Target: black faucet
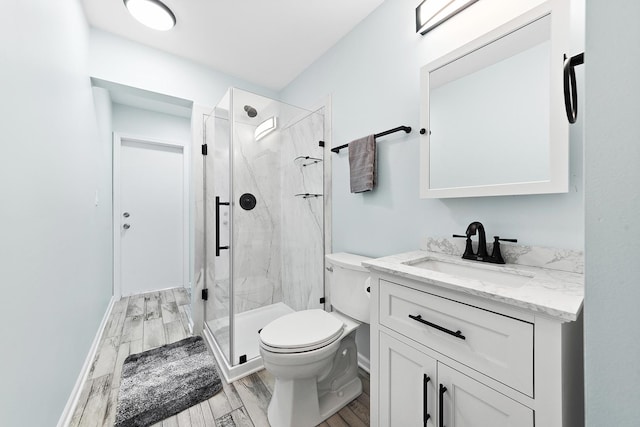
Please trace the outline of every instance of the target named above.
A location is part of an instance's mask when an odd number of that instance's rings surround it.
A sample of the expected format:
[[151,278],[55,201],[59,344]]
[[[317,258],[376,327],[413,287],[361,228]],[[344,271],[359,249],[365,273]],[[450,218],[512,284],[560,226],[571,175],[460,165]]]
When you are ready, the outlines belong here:
[[[504,264],[505,263],[500,250],[500,241],[517,242],[517,239],[502,239],[498,236],[494,236],[493,250],[491,256],[488,255],[486,244],[486,236],[484,227],[480,222],[474,221],[467,228],[466,235],[453,235],[453,237],[460,238],[466,238],[466,246],[462,258],[465,259],[491,263]],[[478,234],[478,248],[476,253],[473,252],[472,241],[471,236],[475,235]]]

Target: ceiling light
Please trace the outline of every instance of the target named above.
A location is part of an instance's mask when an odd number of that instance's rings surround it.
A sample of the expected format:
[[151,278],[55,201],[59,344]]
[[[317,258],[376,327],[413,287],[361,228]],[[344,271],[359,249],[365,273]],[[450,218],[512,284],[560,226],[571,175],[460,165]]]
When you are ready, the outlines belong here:
[[254,134],[256,141],[258,141],[266,136],[277,128],[277,117],[273,116],[263,122],[257,126]]
[[167,31],[174,27],[176,23],[176,18],[172,11],[164,4],[158,0],[124,0],[124,3],[128,10],[134,18],[144,25],[153,29],[161,31]]

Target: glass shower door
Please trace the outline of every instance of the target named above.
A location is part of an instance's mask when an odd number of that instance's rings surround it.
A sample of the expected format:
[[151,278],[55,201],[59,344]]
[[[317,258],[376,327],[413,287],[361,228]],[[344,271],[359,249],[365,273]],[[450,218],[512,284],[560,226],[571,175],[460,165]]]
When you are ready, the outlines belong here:
[[230,245],[231,215],[229,202],[231,197],[230,190],[231,164],[230,160],[231,130],[229,116],[229,97],[225,97],[207,118],[205,124],[205,138],[209,153],[204,157],[205,193],[206,212],[205,222],[206,236],[205,241],[207,269],[206,286],[208,290],[208,298],[205,304],[205,321],[225,359],[232,360],[232,351],[233,327],[231,306],[233,297],[230,270]]

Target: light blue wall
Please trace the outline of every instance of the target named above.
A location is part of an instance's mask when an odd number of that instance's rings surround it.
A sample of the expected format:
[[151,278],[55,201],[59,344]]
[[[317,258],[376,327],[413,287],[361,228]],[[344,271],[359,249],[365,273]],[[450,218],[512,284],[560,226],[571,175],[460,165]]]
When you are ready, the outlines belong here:
[[410,135],[396,134],[378,141],[378,187],[373,193],[349,194],[347,150],[333,156],[333,250],[377,256],[417,249],[423,236],[448,236],[454,233],[463,233],[470,222],[478,220],[484,223],[488,234],[517,239],[524,244],[582,249],[584,244],[582,149],[582,123],[574,125],[571,132],[570,193],[555,195],[516,196],[431,200],[420,199],[418,177],[420,89],[419,74],[421,66],[540,3],[535,0],[510,1],[504,0],[482,0],[424,37],[415,34],[415,0],[388,0],[280,93],[283,100],[301,106],[311,105],[328,94],[332,95],[334,145],[340,145],[361,136],[402,125],[411,125],[414,130]]
[[585,324],[586,416],[587,427],[613,426],[620,427],[634,427],[640,424],[640,301],[640,195],[640,109],[637,104],[640,97],[640,83],[638,71],[640,67],[640,3],[636,0],[624,0],[615,3],[615,8],[608,0],[587,0],[587,31],[585,61],[586,87],[585,196],[586,208],[586,283]]
[[101,235],[110,237],[104,242],[102,256],[106,265],[103,280],[110,285],[112,291],[113,277],[113,249],[112,228],[113,205],[112,200],[112,122],[112,103],[110,95],[108,91],[94,86],[92,90],[97,123],[100,136],[100,141],[98,151],[99,172],[98,189],[101,218],[99,222]]
[[172,141],[184,145],[189,146],[191,142],[191,119],[133,107],[120,104],[113,104],[113,131],[123,134],[162,140]]
[[93,28],[90,31],[90,47],[89,70],[92,77],[136,88],[189,100],[213,108],[231,86],[240,88],[270,97],[275,97],[275,92],[230,75],[212,69],[197,63],[126,39],[100,30]]
[[102,150],[87,68],[88,30],[79,1],[32,0],[3,2],[4,23],[0,27],[1,53],[0,108],[2,139],[0,146],[0,283],[2,290],[0,317],[0,339],[2,350],[0,369],[0,426],[54,426],[58,421],[104,315],[111,295],[110,234],[110,213],[108,203],[95,203],[97,189],[100,201],[111,196],[100,192],[105,186],[104,165],[100,156]]

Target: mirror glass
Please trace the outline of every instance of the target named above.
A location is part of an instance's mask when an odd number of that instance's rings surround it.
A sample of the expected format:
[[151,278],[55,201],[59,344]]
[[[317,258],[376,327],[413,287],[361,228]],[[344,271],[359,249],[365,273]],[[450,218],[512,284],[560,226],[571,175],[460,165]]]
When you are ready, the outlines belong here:
[[[464,49],[426,66],[422,69],[423,99],[423,127],[429,131],[424,134],[422,160],[423,197],[450,197],[557,192],[549,186],[555,173],[553,143],[554,131],[552,104],[552,66],[551,15],[547,14],[532,21],[493,38]],[[547,187],[537,190],[530,185],[541,182]],[[526,188],[505,187],[514,184],[527,184]]]

